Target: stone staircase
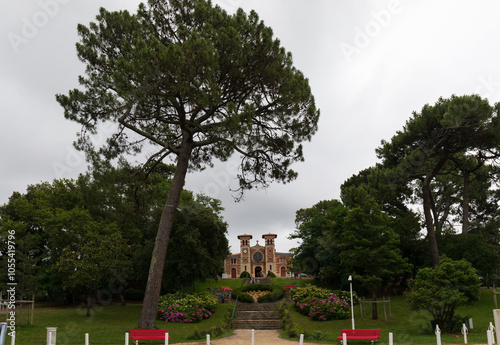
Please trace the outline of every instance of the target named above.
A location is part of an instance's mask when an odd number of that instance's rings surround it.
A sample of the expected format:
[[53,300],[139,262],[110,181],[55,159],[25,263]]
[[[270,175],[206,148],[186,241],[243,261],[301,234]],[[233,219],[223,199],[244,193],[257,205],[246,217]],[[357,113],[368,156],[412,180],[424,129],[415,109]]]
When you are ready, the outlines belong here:
[[278,303],[242,303],[238,302],[236,316],[233,324],[235,329],[248,329],[263,330],[278,329],[282,328],[282,322],[279,318],[278,311]]

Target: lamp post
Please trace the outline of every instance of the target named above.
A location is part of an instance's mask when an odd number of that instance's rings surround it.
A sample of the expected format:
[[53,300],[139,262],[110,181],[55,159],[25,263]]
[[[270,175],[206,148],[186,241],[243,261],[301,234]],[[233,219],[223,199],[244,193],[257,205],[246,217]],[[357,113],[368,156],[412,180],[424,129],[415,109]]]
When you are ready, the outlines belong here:
[[354,318],[353,301],[352,284],[352,277],[351,274],[348,278],[349,284],[350,282],[350,288],[351,302],[351,306],[352,324],[352,328],[354,331],[355,327]]

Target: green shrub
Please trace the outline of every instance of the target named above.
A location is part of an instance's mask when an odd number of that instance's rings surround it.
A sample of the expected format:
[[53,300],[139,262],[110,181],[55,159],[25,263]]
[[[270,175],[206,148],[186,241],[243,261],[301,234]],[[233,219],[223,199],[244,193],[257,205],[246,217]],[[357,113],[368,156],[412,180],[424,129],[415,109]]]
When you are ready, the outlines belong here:
[[246,292],[253,291],[272,291],[265,295],[258,298],[258,303],[274,302],[284,297],[285,291],[283,288],[267,284],[251,284],[233,290],[233,296],[235,299],[238,295],[238,301],[248,303],[254,303],[253,297]]
[[455,310],[458,306],[470,304],[479,300],[479,294],[480,282],[476,271],[468,261],[464,260],[454,261],[442,255],[439,266],[420,269],[417,273],[416,277],[410,283],[410,289],[406,292],[409,302],[413,309],[424,309],[429,311],[433,315],[435,322],[443,331],[454,331],[456,322],[454,316]]
[[249,272],[245,271],[244,271],[240,274],[240,278],[251,278],[251,276]]
[[208,292],[199,293],[195,294],[188,294],[177,292],[178,293],[164,295],[160,297],[158,305],[158,309],[166,309],[169,307],[177,305],[177,309],[182,312],[184,308],[191,308],[192,306],[196,306],[209,310],[210,312],[214,312],[218,302],[216,297],[212,294]]
[[[303,302],[306,298],[310,298],[315,297],[319,299],[323,299],[327,298],[332,294],[337,295],[341,299],[346,301],[350,306],[350,291],[330,290],[318,287],[307,283],[304,287],[297,287],[290,290],[290,296],[294,302]],[[356,293],[353,291],[353,304],[359,304],[359,299]]]
[[283,298],[285,293],[284,289],[280,287],[274,287],[274,289],[269,293],[265,295],[258,298],[258,302],[261,303],[275,302]]
[[242,288],[237,288],[232,290],[232,296],[235,300],[237,296],[239,302],[250,303],[254,303],[253,297],[243,291],[242,292]]
[[310,334],[307,334],[307,339],[314,340],[323,340],[325,337],[324,333],[321,331],[320,331],[317,330]]
[[269,271],[267,275],[267,277],[276,278],[276,277],[275,273]]

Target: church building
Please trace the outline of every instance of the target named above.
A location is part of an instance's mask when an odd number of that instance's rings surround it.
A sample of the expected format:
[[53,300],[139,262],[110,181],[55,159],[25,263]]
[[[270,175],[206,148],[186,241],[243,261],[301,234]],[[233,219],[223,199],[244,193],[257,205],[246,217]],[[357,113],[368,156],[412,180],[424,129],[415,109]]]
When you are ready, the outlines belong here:
[[278,277],[287,277],[291,257],[291,253],[280,253],[276,252],[275,245],[276,234],[266,234],[262,236],[264,245],[260,245],[258,239],[255,246],[251,246],[252,235],[243,234],[238,236],[240,243],[240,253],[229,255],[225,261],[225,272],[227,278],[239,278],[242,272],[246,271],[250,273],[252,277],[265,277],[270,271]]

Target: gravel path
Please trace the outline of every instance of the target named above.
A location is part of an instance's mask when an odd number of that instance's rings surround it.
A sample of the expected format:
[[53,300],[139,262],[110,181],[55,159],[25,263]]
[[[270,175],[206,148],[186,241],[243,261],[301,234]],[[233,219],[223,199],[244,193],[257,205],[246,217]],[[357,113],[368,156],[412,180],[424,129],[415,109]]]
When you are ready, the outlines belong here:
[[[293,341],[287,340],[280,338],[278,331],[274,330],[255,330],[254,337],[254,345],[286,345],[299,344],[299,340]],[[215,340],[211,340],[209,344],[218,345],[251,345],[251,338],[252,330],[238,329],[233,332],[231,336]],[[183,343],[183,345],[196,345],[205,344],[206,342],[204,339],[202,342],[192,343]],[[316,345],[320,345],[322,344],[314,343]],[[304,344],[312,344],[308,343],[304,342]]]

